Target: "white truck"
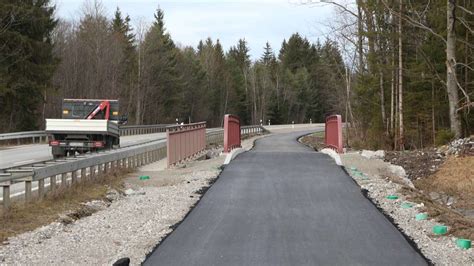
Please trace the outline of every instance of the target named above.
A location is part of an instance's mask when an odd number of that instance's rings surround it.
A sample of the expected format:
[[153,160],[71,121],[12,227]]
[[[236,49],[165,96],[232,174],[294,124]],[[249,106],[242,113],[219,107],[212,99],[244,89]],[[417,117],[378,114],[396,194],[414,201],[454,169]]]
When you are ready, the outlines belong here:
[[52,148],[52,153],[54,158],[60,158],[68,155],[73,156],[76,152],[80,154],[91,151],[91,152],[106,149],[118,148],[120,144],[120,132],[119,125],[127,121],[125,116],[119,117],[118,108],[119,107],[118,100],[69,99],[63,99],[62,119],[46,119],[46,131],[50,138],[49,144]]

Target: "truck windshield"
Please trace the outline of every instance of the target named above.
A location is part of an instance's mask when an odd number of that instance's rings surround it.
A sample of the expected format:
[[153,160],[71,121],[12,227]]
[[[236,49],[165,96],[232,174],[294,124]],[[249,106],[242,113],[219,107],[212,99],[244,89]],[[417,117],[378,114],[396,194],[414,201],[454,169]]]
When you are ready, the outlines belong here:
[[75,104],[74,104],[70,107],[72,107],[72,116],[75,118],[85,118],[88,114],[94,110],[95,106],[93,105]]

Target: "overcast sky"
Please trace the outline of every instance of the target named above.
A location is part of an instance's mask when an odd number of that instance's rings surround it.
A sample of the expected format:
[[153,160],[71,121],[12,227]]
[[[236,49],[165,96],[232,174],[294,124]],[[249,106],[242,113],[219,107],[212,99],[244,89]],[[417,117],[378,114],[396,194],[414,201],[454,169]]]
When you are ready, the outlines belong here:
[[[133,24],[142,19],[151,23],[153,19],[153,15],[158,5],[165,11],[165,24],[174,41],[183,45],[190,45],[194,47],[198,44],[199,40],[211,37],[214,41],[218,38],[226,50],[231,46],[236,44],[239,38],[245,38],[249,45],[252,58],[257,59],[262,53],[265,44],[268,40],[277,55],[283,39],[287,39],[293,33],[298,32],[312,41],[325,38],[325,26],[333,13],[330,5],[318,5],[314,7],[296,4],[302,0],[176,0],[172,1],[142,0],[101,0],[107,11],[107,15],[111,18],[117,6],[121,9],[122,13],[130,15]],[[79,18],[83,0],[56,0],[57,14],[62,18],[68,19]]]

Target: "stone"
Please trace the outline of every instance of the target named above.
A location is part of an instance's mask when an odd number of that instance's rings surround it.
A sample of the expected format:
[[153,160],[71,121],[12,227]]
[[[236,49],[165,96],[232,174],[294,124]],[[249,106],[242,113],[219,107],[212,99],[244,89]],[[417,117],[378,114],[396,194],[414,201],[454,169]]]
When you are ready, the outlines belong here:
[[362,150],[361,155],[362,156],[368,159],[383,159],[385,156],[385,151],[383,150],[372,151],[370,150]]
[[374,156],[379,159],[383,159],[385,156],[385,151],[383,150],[377,150],[376,152],[375,150]]
[[325,148],[320,151],[320,152],[328,155],[332,158],[333,158],[336,164],[338,165],[342,165],[341,157],[340,156],[337,152],[333,150],[328,148]]
[[430,192],[429,195],[431,199],[431,200],[435,200],[439,199],[440,196],[439,193],[432,191],[434,192]]
[[139,190],[141,191],[137,191],[129,188],[130,189],[125,190],[124,193],[127,196],[145,195],[145,191]]
[[73,218],[66,214],[61,214],[59,217],[58,221],[63,224],[65,225],[72,224],[75,220]]
[[112,202],[118,200],[120,198],[120,194],[117,190],[113,189],[109,189],[106,194],[105,198],[109,201]]
[[448,198],[446,202],[446,205],[450,206],[456,202],[455,198],[450,196],[448,196]]

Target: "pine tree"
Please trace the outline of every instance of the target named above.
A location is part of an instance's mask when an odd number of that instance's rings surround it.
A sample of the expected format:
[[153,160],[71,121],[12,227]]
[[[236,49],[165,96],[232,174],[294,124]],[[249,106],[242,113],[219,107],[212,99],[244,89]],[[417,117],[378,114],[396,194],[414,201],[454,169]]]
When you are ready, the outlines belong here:
[[174,122],[176,117],[179,113],[180,106],[178,103],[182,87],[180,74],[177,68],[177,50],[169,34],[166,32],[164,22],[164,13],[162,9],[158,8],[155,14],[155,20],[152,25],[145,38],[144,44],[145,50],[145,60],[146,70],[144,74],[142,84],[147,84],[147,94],[145,107],[150,114],[150,120],[144,121],[147,123],[169,123]]
[[0,106],[2,106],[0,113],[0,131],[31,130],[38,128],[38,122],[43,123],[44,109],[48,100],[48,96],[51,92],[51,79],[58,61],[53,56],[52,34],[57,22],[54,16],[55,7],[51,4],[49,0],[29,1],[3,0],[0,4]]

